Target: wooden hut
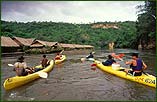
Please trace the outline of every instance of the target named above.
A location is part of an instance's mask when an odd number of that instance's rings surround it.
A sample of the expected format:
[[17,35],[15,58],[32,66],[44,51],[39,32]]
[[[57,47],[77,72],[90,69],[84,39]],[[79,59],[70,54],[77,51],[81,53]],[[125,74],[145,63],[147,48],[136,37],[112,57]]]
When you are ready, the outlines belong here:
[[55,45],[57,45],[58,42],[50,42],[38,40],[35,40],[32,44],[32,45],[37,44],[42,44],[42,45],[51,47]]
[[7,37],[1,36],[1,45],[2,53],[4,53],[15,52],[20,51],[20,46],[13,40],[9,37]]
[[74,44],[75,49],[85,49],[84,46],[85,45]]
[[15,37],[11,38],[18,44],[21,46],[30,47],[34,40],[35,40],[37,39],[27,38]]
[[85,45],[73,44],[68,44],[60,43],[60,45],[63,49],[67,50],[80,49],[94,49],[94,46],[89,45]]
[[75,48],[74,44],[68,44],[60,43],[59,45],[65,50],[70,50],[75,49]]
[[88,45],[84,45],[84,48],[87,49],[94,49],[94,46]]
[[40,50],[40,52],[44,53],[56,51],[61,49],[59,49],[60,47],[58,44],[58,42],[50,42],[38,40],[36,40],[30,45],[32,46],[30,46],[32,50],[36,50],[34,49],[39,50]]
[[88,45],[84,45],[74,44],[76,50],[77,49],[94,49],[94,46]]

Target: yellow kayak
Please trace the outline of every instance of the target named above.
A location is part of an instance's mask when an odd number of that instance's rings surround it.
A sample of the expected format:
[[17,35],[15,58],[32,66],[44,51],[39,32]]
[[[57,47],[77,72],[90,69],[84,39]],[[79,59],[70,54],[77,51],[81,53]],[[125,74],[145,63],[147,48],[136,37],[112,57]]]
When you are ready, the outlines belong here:
[[65,59],[66,61],[66,56],[64,55],[62,55],[60,60],[55,60],[55,64],[57,64],[62,63]]
[[39,75],[38,73],[42,72],[46,72],[46,73],[51,71],[52,70],[54,65],[54,61],[52,59],[50,62],[50,66],[49,64],[47,67],[40,71],[36,72],[32,74],[26,75],[28,76],[17,76],[9,78],[5,80],[3,85],[6,90],[8,90],[21,86],[34,80],[41,77]]
[[130,80],[136,82],[146,85],[152,87],[156,88],[156,77],[147,73],[145,74],[140,75],[142,76],[132,76],[127,74],[123,71],[120,71],[112,69],[112,67],[110,66],[105,66],[99,61],[95,60],[95,62],[94,62],[98,68],[99,68],[104,71],[112,74],[122,78]]

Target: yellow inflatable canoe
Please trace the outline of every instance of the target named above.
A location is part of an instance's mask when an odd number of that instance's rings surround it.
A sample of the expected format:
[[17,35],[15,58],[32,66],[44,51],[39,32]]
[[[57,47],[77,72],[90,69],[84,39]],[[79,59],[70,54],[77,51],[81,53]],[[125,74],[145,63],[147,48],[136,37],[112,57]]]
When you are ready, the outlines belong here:
[[39,75],[38,73],[43,72],[49,72],[53,69],[54,63],[53,59],[52,61],[51,59],[50,63],[51,64],[44,69],[40,71],[36,72],[32,74],[30,74],[26,76],[17,76],[9,78],[5,80],[3,85],[6,90],[8,90],[21,86],[34,80],[41,77]]
[[57,64],[62,63],[65,59],[66,61],[66,56],[64,55],[63,54],[60,60],[55,60],[55,64]]
[[95,63],[97,67],[106,72],[110,73],[119,77],[123,78],[136,82],[146,85],[152,87],[156,88],[156,77],[147,73],[145,74],[140,75],[142,76],[132,76],[127,74],[123,71],[113,70],[111,66],[105,66],[99,61],[95,60],[94,63]]

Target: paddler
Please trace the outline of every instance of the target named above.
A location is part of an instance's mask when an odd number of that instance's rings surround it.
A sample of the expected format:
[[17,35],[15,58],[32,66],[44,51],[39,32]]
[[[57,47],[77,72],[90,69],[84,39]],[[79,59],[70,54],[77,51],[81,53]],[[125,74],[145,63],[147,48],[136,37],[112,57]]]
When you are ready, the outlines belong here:
[[142,71],[146,69],[147,67],[147,66],[143,61],[142,59],[138,58],[138,54],[137,53],[133,53],[132,56],[132,60],[130,61],[125,62],[128,66],[129,64],[131,69],[132,67],[132,70],[125,69],[125,72],[131,75],[136,76],[141,76],[142,75]]
[[17,61],[14,65],[14,71],[16,71],[17,76],[25,76],[29,74],[30,72],[30,74],[34,72],[31,70],[32,69],[28,67],[26,63],[25,61],[24,63],[24,57],[22,56],[20,57],[19,57]]
[[59,54],[61,53],[57,53],[56,58],[55,56],[55,60],[61,60],[61,56],[63,56]]
[[96,52],[90,52],[90,53],[87,57],[86,55],[86,59],[93,58],[94,58],[94,55],[92,55]]
[[81,61],[82,63],[87,60],[94,61],[94,55],[92,55],[96,52],[90,52],[90,54],[84,58],[81,58]]
[[36,67],[34,68],[35,72],[39,71],[43,69],[49,65],[49,62],[47,58],[46,59],[46,55],[43,55],[43,57],[41,61],[40,60],[40,64],[43,66],[38,68],[39,67]]
[[40,62],[43,68],[47,67],[48,65],[48,58],[47,60],[46,55],[43,55],[43,58]]
[[61,54],[65,51],[63,50],[59,53],[57,53],[56,58],[55,56],[54,60],[61,60],[62,55]]
[[103,65],[106,66],[110,66],[114,63],[116,63],[116,62],[111,55],[108,55],[108,59],[107,60],[102,62]]

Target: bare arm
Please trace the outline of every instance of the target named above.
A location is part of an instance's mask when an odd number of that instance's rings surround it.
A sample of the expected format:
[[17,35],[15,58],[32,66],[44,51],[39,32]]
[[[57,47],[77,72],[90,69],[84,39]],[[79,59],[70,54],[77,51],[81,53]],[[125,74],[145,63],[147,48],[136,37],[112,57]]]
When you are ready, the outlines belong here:
[[27,68],[27,66],[26,62],[23,62],[23,67],[26,68]]
[[147,69],[147,65],[142,61],[143,65],[143,68],[144,70]]
[[125,64],[127,64],[128,65],[129,64],[130,65],[134,62],[132,61],[126,61]]

